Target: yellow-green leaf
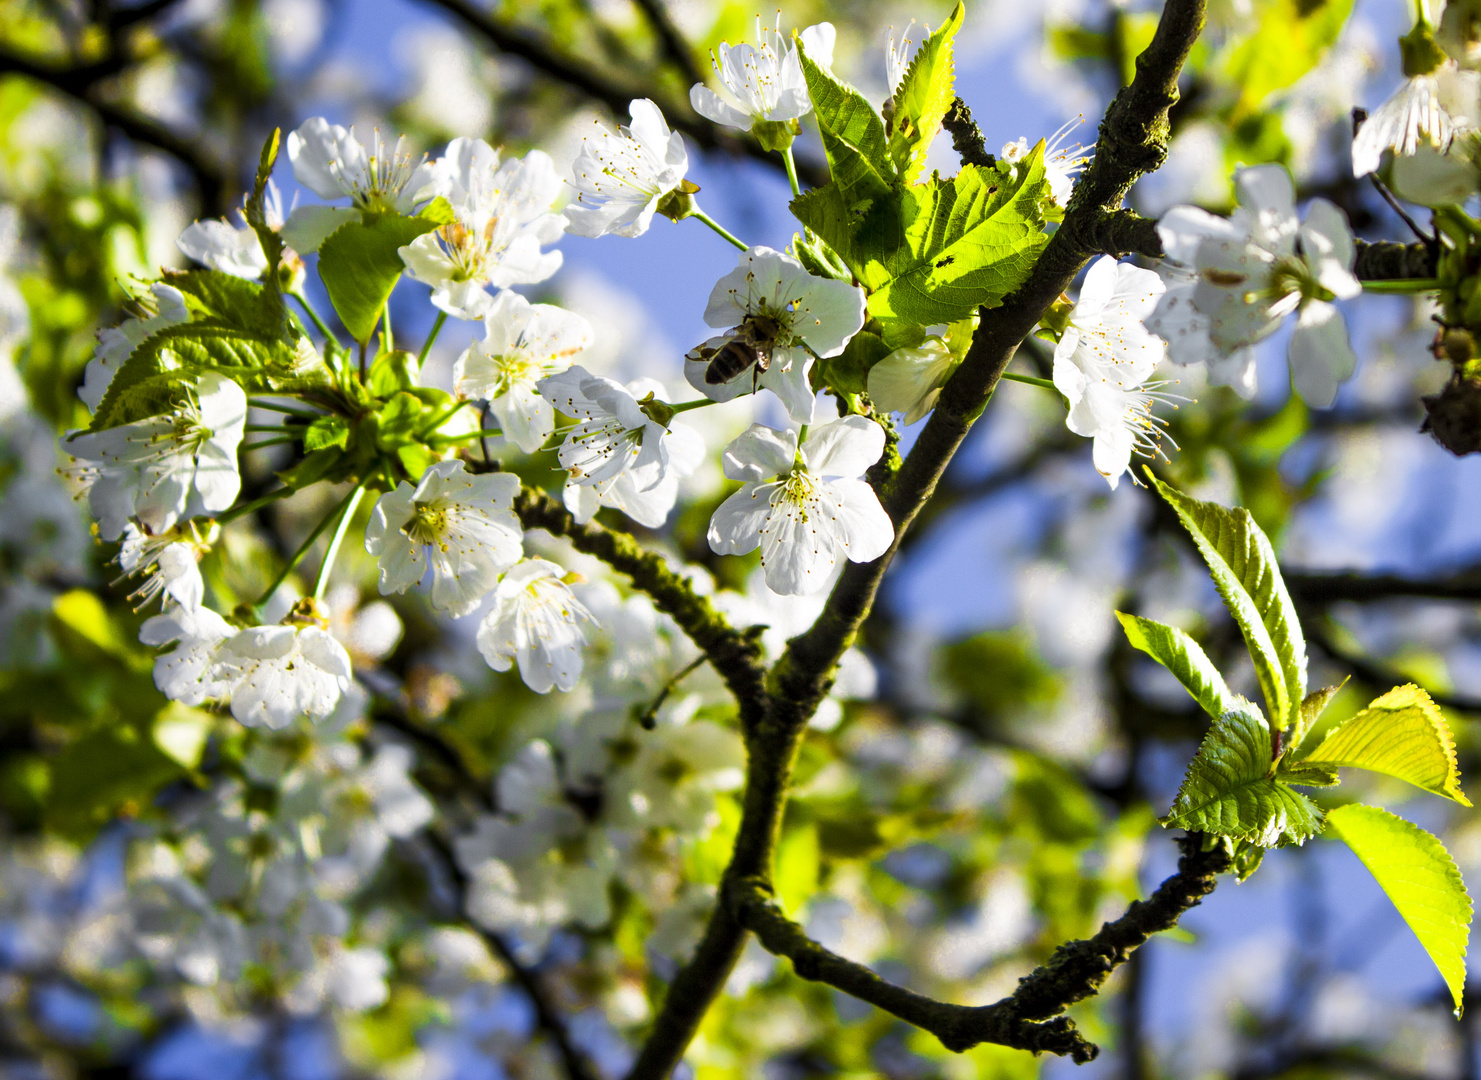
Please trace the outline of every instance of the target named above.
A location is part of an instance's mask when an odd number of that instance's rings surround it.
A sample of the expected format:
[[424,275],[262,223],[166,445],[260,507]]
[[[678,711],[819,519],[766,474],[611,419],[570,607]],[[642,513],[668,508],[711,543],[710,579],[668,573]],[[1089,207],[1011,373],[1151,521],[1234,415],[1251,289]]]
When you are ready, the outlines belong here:
[[1472,906],[1459,870],[1441,842],[1428,832],[1383,809],[1353,804],[1328,812],[1327,831],[1346,842],[1377,880],[1428,953],[1451,991],[1458,1016],[1462,1008],[1465,976],[1465,962]]
[[940,131],[943,119],[952,102],[954,94],[954,70],[952,40],[964,21],[964,7],[959,1],[948,19],[922,42],[894,93],[889,134],[890,155],[905,182],[914,182],[924,166],[930,143]]
[[1432,793],[1449,798],[1465,806],[1472,805],[1461,789],[1453,738],[1439,709],[1423,689],[1410,683],[1390,691],[1332,731],[1301,763],[1356,767],[1396,777]]

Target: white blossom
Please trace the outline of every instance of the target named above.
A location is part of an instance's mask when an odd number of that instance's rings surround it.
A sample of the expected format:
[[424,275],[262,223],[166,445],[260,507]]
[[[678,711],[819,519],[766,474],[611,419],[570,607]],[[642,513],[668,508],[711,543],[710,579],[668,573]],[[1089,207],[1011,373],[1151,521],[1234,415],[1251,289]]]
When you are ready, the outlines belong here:
[[[866,299],[862,290],[854,285],[809,274],[797,260],[772,249],[758,246],[741,253],[737,268],[717,282],[706,305],[705,320],[709,326],[728,330],[728,334],[712,339],[686,356],[685,375],[690,384],[714,401],[727,401],[759,385],[777,394],[794,423],[811,423],[815,399],[808,376],[814,355],[823,358],[838,356],[864,323]],[[748,368],[727,382],[713,385],[704,381],[710,357],[727,339],[746,335],[748,327],[752,334],[772,330],[769,367],[758,375],[755,368]]]
[[[693,85],[690,94],[691,105],[703,116],[719,124],[749,131],[756,122],[783,122],[795,120],[811,111],[811,104],[796,47],[781,31],[779,11],[775,27],[765,27],[757,17],[758,46],[721,44],[711,62],[731,101],[700,84]],[[800,35],[810,59],[824,67],[831,67],[836,33],[832,24],[824,22],[803,30]]]
[[612,505],[647,527],[660,527],[677,499],[678,479],[692,474],[706,454],[703,439],[692,428],[674,421],[659,398],[664,388],[654,380],[640,379],[625,387],[613,380],[594,376],[578,365],[540,382],[538,391],[561,412],[583,421],[570,431],[557,453],[560,464],[568,473],[566,501],[581,522],[589,520],[598,505]]
[[282,729],[304,716],[319,721],[330,714],[349,685],[352,665],[344,648],[332,635],[318,627],[280,624],[245,628],[218,644],[209,676],[225,686],[233,717],[246,726]]
[[1149,456],[1157,451],[1161,423],[1151,412],[1161,382],[1147,382],[1166,349],[1163,341],[1151,334],[1142,324],[1166,289],[1158,274],[1103,256],[1091,266],[1054,356],[1053,382],[1071,404],[1066,426],[1075,433],[1093,438],[1094,465],[1114,490],[1129,465],[1133,450]]
[[516,660],[524,683],[538,693],[548,693],[553,686],[567,692],[574,688],[582,670],[582,648],[586,641],[583,622],[595,626],[595,620],[564,582],[561,568],[545,559],[527,559],[506,573],[495,590],[495,604],[479,627],[476,646],[493,671],[507,671]]
[[129,523],[125,528],[117,560],[125,575],[142,576],[145,580],[131,596],[143,607],[158,597],[162,603],[173,603],[189,613],[199,609],[204,601],[204,582],[198,566],[201,545],[191,537],[173,533],[160,537],[150,536]]
[[1354,176],[1360,177],[1376,171],[1382,163],[1384,152],[1391,152],[1398,157],[1413,155],[1423,146],[1444,150],[1458,133],[1473,129],[1481,120],[1481,73],[1462,70],[1451,61],[1432,71],[1408,78],[1386,101],[1369,115],[1354,137],[1351,152]]
[[415,486],[405,481],[378,500],[365,533],[366,551],[378,557],[381,593],[402,592],[420,582],[430,566],[432,577],[432,606],[458,617],[470,613],[496,584],[499,575],[517,562],[522,554],[523,530],[511,507],[520,482],[510,473],[471,475],[459,459],[431,464]]
[[826,585],[840,552],[853,562],[868,562],[882,555],[893,541],[894,527],[862,473],[879,459],[886,444],[883,429],[871,419],[852,415],[811,427],[799,448],[795,430],[778,431],[756,424],[727,446],[723,459],[725,476],[744,484],[715,511],[708,530],[709,545],[716,553],[742,555],[759,548],[768,586],[781,595],[801,595],[816,591]]
[[531,304],[519,294],[507,290],[496,297],[485,316],[485,337],[463,352],[454,366],[454,387],[460,398],[487,400],[506,437],[527,454],[537,451],[554,430],[554,415],[550,405],[536,392],[539,380],[568,369],[574,356],[592,344],[591,326],[579,315],[551,305]]
[[296,180],[325,200],[351,199],[351,208],[310,205],[295,207],[280,232],[297,252],[317,251],[323,240],[343,224],[360,220],[363,212],[410,214],[418,203],[433,196],[427,189],[433,178],[432,165],[403,149],[404,138],[392,145],[384,143],[377,129],[367,150],[351,129],[331,124],[322,117],[313,117],[287,136],[286,145]]
[[502,288],[545,281],[562,266],[560,251],[542,252],[542,246],[556,242],[565,230],[565,217],[550,211],[563,186],[549,157],[539,150],[500,162],[498,152],[481,139],[458,138],[449,143],[445,156],[434,163],[431,191],[448,199],[456,218],[398,250],[412,277],[433,287],[432,304],[447,313],[462,319],[481,319],[493,302],[485,287]]
[[174,412],[75,437],[66,446],[82,465],[75,470],[89,487],[89,501],[104,539],[118,539],[129,517],[135,516],[152,535],[167,532],[179,518],[223,511],[232,505],[241,489],[236,454],[245,429],[247,405],[245,393],[234,381],[207,371],[187,393],[186,400]]
[[[1052,201],[1062,209],[1068,205],[1075,180],[1094,156],[1094,149],[1087,151],[1078,143],[1066,145],[1065,141],[1071,132],[1083,122],[1083,117],[1077,117],[1062,126],[1049,138],[1044,151],[1045,180],[1050,184]],[[1025,160],[1032,149],[1026,137],[1020,137],[1017,141],[1003,145],[1001,158],[1010,164]]]
[[675,829],[687,835],[704,835],[719,822],[714,793],[738,790],[744,783],[745,748],[738,733],[708,721],[691,721],[683,724],[663,723],[640,739],[636,758],[621,771],[613,793],[622,802],[622,814],[634,825]]
[[1234,177],[1239,207],[1227,221],[1187,205],[1172,208],[1159,222],[1158,231],[1168,257],[1159,269],[1168,289],[1145,324],[1167,341],[1170,359],[1183,364],[1206,362],[1212,382],[1231,385],[1246,398],[1254,395],[1254,358],[1250,346],[1273,333],[1290,312],[1301,313],[1288,350],[1294,388],[1310,405],[1330,406],[1340,383],[1353,373],[1356,363],[1341,315],[1330,301],[1357,296],[1362,287],[1352,273],[1356,247],[1342,211],[1326,200],[1314,199],[1304,223],[1297,219],[1293,184],[1283,166],[1269,165],[1239,170]]
[[[257,280],[268,268],[268,261],[255,230],[243,220],[239,227],[223,219],[198,220],[185,228],[176,241],[177,247],[188,257],[210,269],[248,280]],[[284,223],[279,192],[275,184],[269,180],[264,197],[264,217],[267,225],[274,230],[281,229]]]
[[19,232],[19,214],[14,206],[0,206],[0,360],[8,360],[8,352],[31,334],[29,307],[20,291],[7,272],[14,263],[20,243]]
[[222,697],[228,691],[228,684],[215,670],[215,658],[221,644],[236,633],[236,629],[210,609],[201,607],[193,610],[178,608],[147,619],[140,628],[140,641],[146,645],[158,647],[173,644],[173,648],[156,658],[153,670],[154,684],[167,698],[193,706]]
[[892,26],[889,31],[885,54],[886,83],[892,97],[898,92],[901,83],[919,49],[922,41],[930,32],[928,27],[924,29],[921,38],[914,39],[910,37],[911,29],[916,25],[913,18],[902,33],[897,46]]
[[598,123],[594,133],[583,137],[581,148],[573,165],[571,185],[576,189],[576,197],[564,211],[570,232],[579,236],[598,237],[608,233],[631,238],[646,233],[660,200],[683,182],[689,163],[682,136],[671,130],[658,107],[650,99],[634,99],[629,105],[631,123],[614,134]]
[[135,298],[135,305],[141,314],[128,318],[119,326],[102,329],[98,335],[98,345],[84,372],[84,380],[78,391],[78,396],[90,411],[96,411],[116,373],[144,340],[163,329],[188,322],[190,314],[183,294],[173,286],[157,283],[150,286],[148,295]]
[[962,361],[971,342],[977,322],[976,316],[951,324],[939,324],[927,327],[921,345],[898,348],[872,366],[867,376],[867,388],[872,404],[886,412],[902,412],[907,425],[915,423],[933,409],[943,387]]

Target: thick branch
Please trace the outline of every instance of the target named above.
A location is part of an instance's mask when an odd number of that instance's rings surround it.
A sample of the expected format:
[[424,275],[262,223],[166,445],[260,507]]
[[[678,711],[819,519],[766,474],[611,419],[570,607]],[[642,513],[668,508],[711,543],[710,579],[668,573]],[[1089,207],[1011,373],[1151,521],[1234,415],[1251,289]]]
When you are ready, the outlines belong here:
[[985,1042],[1071,1057],[1080,1064],[1093,1059],[1098,1052],[1061,1013],[1074,1003],[1097,993],[1112,971],[1154,934],[1172,928],[1186,911],[1199,904],[1216,886],[1216,875],[1229,869],[1229,854],[1221,844],[1202,852],[1202,835],[1191,834],[1179,841],[1183,851],[1177,873],[1164,881],[1149,900],[1134,902],[1122,917],[1104,925],[1094,937],[1061,945],[1047,964],[1024,977],[1013,995],[987,1006],[971,1007],[941,1002],[886,981],[866,967],[838,956],[815,942],[774,904],[767,883],[753,880],[732,883],[727,897],[745,928],[754,932],[767,950],[790,959],[799,977],[824,983],[867,1002],[935,1035],[950,1050],[961,1052]]
[[756,641],[731,627],[721,614],[685,580],[671,570],[661,556],[645,550],[634,538],[593,522],[581,526],[565,508],[543,492],[523,487],[514,506],[525,528],[542,528],[553,534],[567,537],[578,551],[597,557],[632,580],[634,586],[651,597],[659,609],[670,615],[705,654],[739,702],[743,719],[758,714],[764,700],[763,669],[760,662],[760,648]]
[[[499,52],[520,58],[549,77],[606,106],[617,118],[627,117],[630,100],[647,96],[658,104],[670,124],[702,148],[746,155],[776,168],[783,167],[779,156],[763,149],[755,140],[743,137],[698,115],[686,101],[672,100],[652,87],[606,76],[585,59],[567,57],[553,48],[542,36],[499,20],[469,0],[424,0],[460,18]],[[808,162],[798,161],[798,172],[814,187],[827,181],[826,171]]]
[[157,121],[108,100],[100,90],[100,82],[117,72],[119,66],[111,62],[71,68],[55,67],[26,58],[7,49],[0,48],[0,75],[17,74],[33,79],[69,96],[93,110],[106,126],[116,129],[133,141],[161,150],[180,161],[193,175],[205,206],[222,209],[228,182],[227,173],[221,166],[202,155],[197,140],[176,133]]
[[[986,311],[965,361],[945,388],[930,420],[882,500],[895,528],[895,540],[883,557],[867,564],[848,564],[814,627],[794,640],[768,677],[763,715],[746,726],[749,760],[741,826],[725,882],[770,878],[777,836],[802,732],[831,684],[836,667],[871,608],[880,583],[906,529],[933,492],[942,473],[982,409],[1019,344],[1097,250],[1088,239],[1107,214],[1118,211],[1132,182],[1164,160],[1168,138],[1167,110],[1177,99],[1177,75],[1203,25],[1204,0],[1168,0],[1149,48],[1138,58],[1136,78],[1114,100],[1102,125],[1095,159],[1080,179],[1063,221],[1024,285],[999,308]],[[653,1029],[629,1075],[629,1080],[660,1080],[672,1073],[739,955],[745,931],[726,904],[717,904],[700,948],[671,985]]]
[[954,149],[964,165],[975,165],[986,168],[995,167],[995,158],[986,148],[985,139],[973,118],[969,107],[962,98],[956,96],[942,121],[942,126],[951,136]]

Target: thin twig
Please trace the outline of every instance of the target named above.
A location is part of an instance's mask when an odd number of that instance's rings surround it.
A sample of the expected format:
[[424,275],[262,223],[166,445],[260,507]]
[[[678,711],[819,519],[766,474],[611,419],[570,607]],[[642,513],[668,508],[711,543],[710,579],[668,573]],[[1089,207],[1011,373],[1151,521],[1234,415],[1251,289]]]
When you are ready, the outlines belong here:
[[696,61],[694,51],[672,19],[663,0],[637,0],[638,7],[642,10],[663,44],[666,53],[679,69],[685,80],[691,84],[704,82],[704,75]]

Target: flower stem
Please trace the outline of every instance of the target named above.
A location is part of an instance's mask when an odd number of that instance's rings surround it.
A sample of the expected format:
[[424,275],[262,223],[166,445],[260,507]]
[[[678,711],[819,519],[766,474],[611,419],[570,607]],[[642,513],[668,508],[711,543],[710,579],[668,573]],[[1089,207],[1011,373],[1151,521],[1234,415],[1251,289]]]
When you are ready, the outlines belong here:
[[359,343],[359,352],[358,363],[359,375],[362,382],[366,380],[368,372],[367,357],[367,353],[368,341]]
[[289,294],[302,308],[316,328],[326,340],[326,344],[335,349],[340,347],[339,342],[326,323],[301,292],[294,292]]
[[485,428],[459,435],[451,436],[433,436],[427,441],[437,444],[451,444],[489,437],[502,437],[502,430]]
[[696,205],[692,212],[692,216],[707,225],[719,235],[740,250],[744,251],[748,250],[748,246],[718,223]]
[[1052,381],[1047,379],[1004,371],[1000,377],[1006,380],[1037,386],[1059,393],[1058,389]]
[[1440,286],[1439,279],[1395,279],[1368,281],[1361,282],[1364,291],[1376,294],[1414,294],[1437,290]]
[[262,508],[293,493],[296,489],[289,487],[282,487],[268,494],[246,503],[240,504],[229,509],[216,517],[215,521],[219,524],[223,524]]
[[319,522],[311,533],[290,558],[282,571],[256,602],[253,606],[261,609],[303,560],[311,548],[330,525],[338,519],[342,510],[354,500],[358,502],[359,493],[363,491],[364,482],[362,480],[336,507]]
[[290,443],[298,441],[298,435],[287,435],[279,437],[268,439],[258,442],[244,445],[240,448],[245,452]]
[[251,398],[248,403],[253,407],[285,414],[292,416],[297,416],[312,420],[318,419],[325,414],[279,404],[259,398]]
[[713,405],[719,403],[711,399],[703,398],[692,401],[673,404],[669,406],[675,414],[681,413]]
[[260,432],[288,433],[292,430],[287,427],[279,425],[262,425],[246,424],[243,429],[247,432],[262,433]]
[[389,298],[383,306],[382,319],[382,350],[388,352],[394,349]]
[[793,197],[801,195],[799,182],[791,145],[781,151]]
[[445,311],[439,311],[433,326],[418,356],[418,367],[423,366],[448,316]]
[[364,478],[356,486],[345,506],[318,572],[312,597],[317,601],[322,599],[327,586],[331,570],[351,520],[365,491]]

